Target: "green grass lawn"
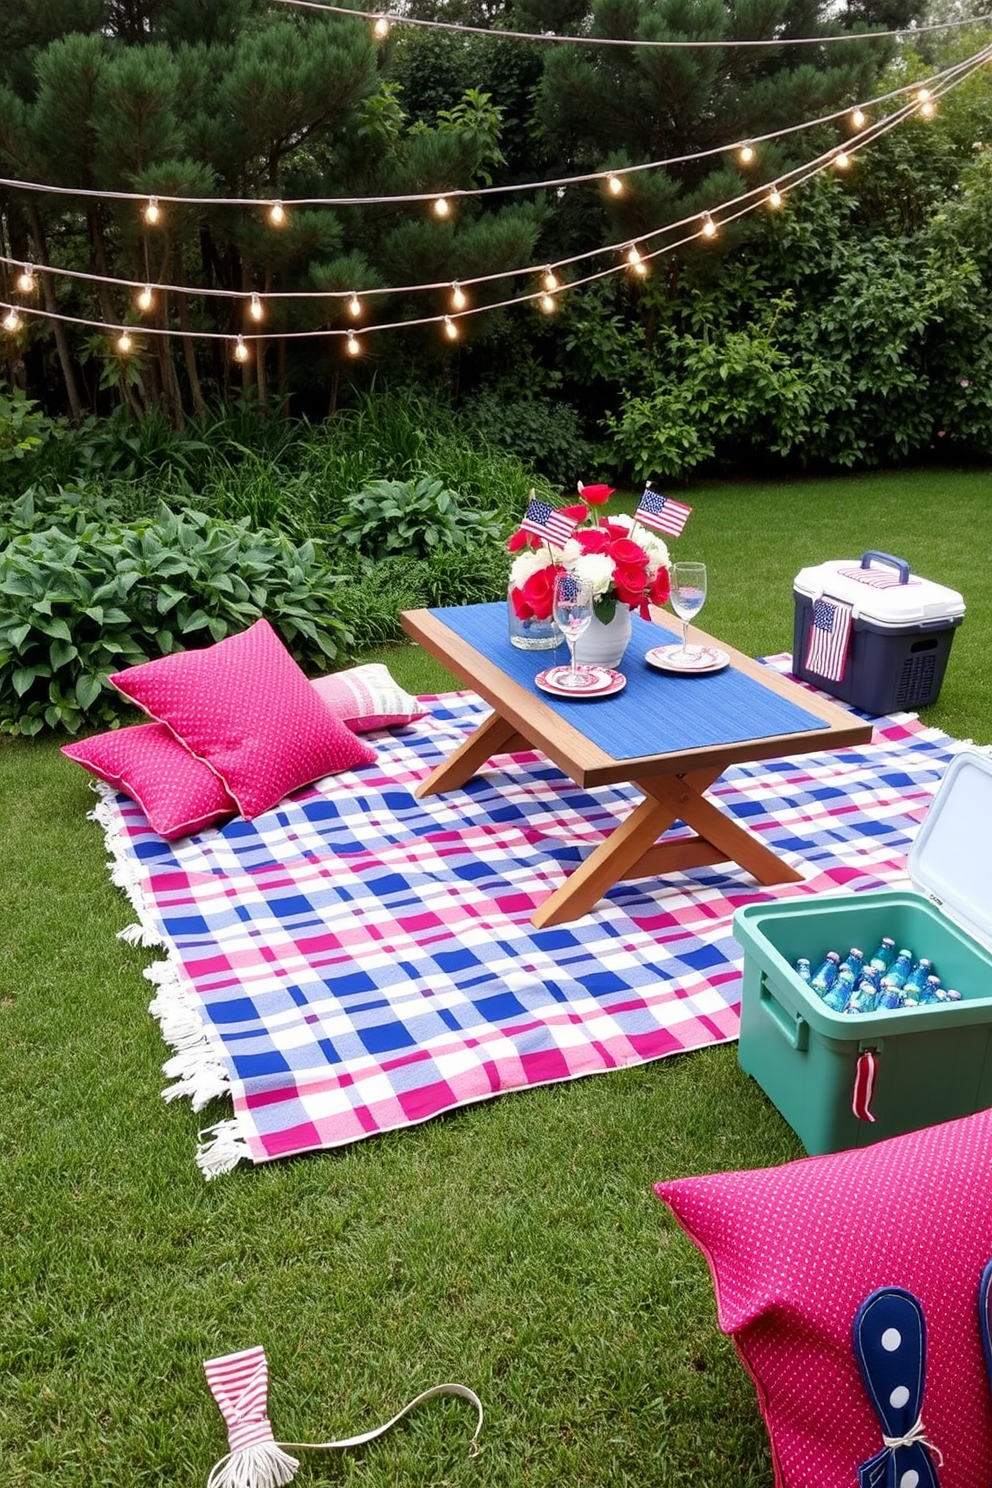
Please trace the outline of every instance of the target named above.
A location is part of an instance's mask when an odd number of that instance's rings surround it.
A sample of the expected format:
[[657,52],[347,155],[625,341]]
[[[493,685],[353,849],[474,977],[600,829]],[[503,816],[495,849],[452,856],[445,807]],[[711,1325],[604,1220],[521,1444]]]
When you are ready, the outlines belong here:
[[[798,1141],[724,1046],[634,1070],[514,1095],[342,1150],[233,1172],[207,1186],[193,1163],[197,1129],[228,1114],[222,1101],[200,1114],[160,1099],[165,1048],[146,1007],[153,991],[140,969],[157,957],[115,939],[132,914],[109,880],[86,777],[47,741],[0,744],[0,1142],[0,1376],[0,1477],[7,1488],[199,1485],[226,1445],[222,1422],[201,1375],[204,1357],[262,1342],[272,1369],[271,1414],[279,1437],[318,1440],[360,1432],[388,1417],[412,1394],[439,1380],[460,1380],[480,1392],[488,1413],[479,1457],[466,1456],[474,1413],[455,1398],[430,1402],[379,1444],[328,1458],[307,1458],[298,1481],[494,1488],[627,1487],[765,1488],[772,1470],[752,1389],[728,1341],[718,1333],[707,1268],[650,1192],[659,1177],[775,1163],[800,1154]],[[791,649],[793,575],[805,565],[881,547],[965,594],[969,615],[955,638],[943,693],[926,718],[958,736],[992,742],[989,473],[973,471],[698,487],[686,497],[696,509],[675,556],[706,560],[711,580],[704,627],[754,655]],[[444,690],[452,680],[417,650],[401,647],[387,656],[397,678],[416,691]]]

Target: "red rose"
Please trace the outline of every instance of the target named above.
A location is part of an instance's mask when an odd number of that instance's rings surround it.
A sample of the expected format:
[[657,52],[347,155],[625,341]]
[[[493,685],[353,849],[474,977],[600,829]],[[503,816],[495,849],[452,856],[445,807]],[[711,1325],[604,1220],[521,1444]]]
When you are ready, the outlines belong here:
[[560,508],[560,512],[566,517],[573,518],[578,522],[583,522],[588,518],[589,514],[588,507],[579,503]]
[[610,539],[608,533],[599,528],[580,530],[573,535],[585,553],[606,553],[610,547]]
[[639,544],[628,537],[621,537],[612,542],[609,549],[610,555],[618,566],[627,567],[647,566],[648,559],[646,554]]
[[664,566],[660,566],[653,581],[651,589],[651,602],[657,605],[664,605],[670,598],[670,576],[668,568]]
[[638,605],[646,593],[647,587],[645,570],[633,568],[616,568],[614,578],[614,585],[618,599],[631,606]]
[[579,481],[578,486],[579,493],[583,500],[594,505],[603,505],[613,493],[615,489],[603,484],[584,485]]
[[506,546],[508,552],[514,553],[528,547],[535,548],[540,546],[542,540],[534,534],[519,530],[508,539]]
[[559,570],[554,566],[549,565],[531,574],[522,586],[524,598],[533,617],[543,620],[548,619],[552,616],[555,578]]

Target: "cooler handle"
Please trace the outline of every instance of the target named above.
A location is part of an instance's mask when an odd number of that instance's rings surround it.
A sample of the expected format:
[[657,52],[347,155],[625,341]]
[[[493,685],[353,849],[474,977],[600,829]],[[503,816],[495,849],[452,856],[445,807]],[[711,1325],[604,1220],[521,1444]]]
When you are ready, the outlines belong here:
[[800,1052],[807,1050],[809,1025],[800,1012],[790,1013],[778,1000],[764,973],[760,974],[759,1003],[765,1014],[790,1046]]
[[872,560],[876,560],[897,568],[899,572],[899,584],[908,584],[910,575],[910,566],[908,562],[880,551],[870,550],[863,553],[860,562],[861,569],[869,569]]

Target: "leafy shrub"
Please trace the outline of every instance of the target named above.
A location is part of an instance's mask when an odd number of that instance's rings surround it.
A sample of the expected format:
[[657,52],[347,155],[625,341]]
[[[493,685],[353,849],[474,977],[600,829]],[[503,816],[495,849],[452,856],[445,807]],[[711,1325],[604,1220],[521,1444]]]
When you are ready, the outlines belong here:
[[398,618],[401,610],[489,602],[505,598],[510,560],[502,540],[490,539],[476,546],[437,550],[424,560],[395,556],[376,561],[362,560],[336,595],[338,611],[353,636],[355,649],[359,653],[406,637]]
[[30,399],[17,387],[8,392],[0,391],[0,466],[22,461],[29,456],[35,455],[51,442],[63,437],[63,426],[40,410],[35,400]]
[[573,490],[578,479],[583,479],[591,459],[590,444],[583,438],[579,413],[571,404],[539,396],[507,397],[495,389],[486,389],[467,398],[459,416],[460,424],[476,441],[510,451],[524,464],[539,473],[557,488]]
[[66,505],[53,525],[41,526],[30,494],[21,499],[6,526],[7,545],[0,551],[0,731],[32,735],[50,727],[76,733],[84,723],[97,727],[115,724],[126,705],[106,680],[109,673],[173,651],[209,644],[243,629],[264,613],[302,665],[319,671],[346,657],[353,640],[335,605],[343,579],[330,571],[312,542],[297,546],[282,535],[214,519],[200,512],[161,510],[154,520],[127,524],[95,522],[80,508]]
[[440,480],[423,478],[415,481],[376,480],[345,501],[345,509],[337,524],[337,532],[343,542],[368,557],[377,558],[398,554],[421,559],[440,547],[463,548],[500,532],[494,513],[480,513],[465,506],[455,493],[445,488]]

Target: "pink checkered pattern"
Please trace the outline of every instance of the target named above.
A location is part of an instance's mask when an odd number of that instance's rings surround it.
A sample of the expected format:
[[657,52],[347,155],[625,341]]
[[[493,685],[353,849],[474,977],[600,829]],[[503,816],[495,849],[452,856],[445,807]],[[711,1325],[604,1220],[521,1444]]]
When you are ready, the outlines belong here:
[[418,802],[413,789],[486,715],[481,699],[464,693],[431,700],[429,717],[378,744],[375,764],[328,780],[249,823],[241,820],[169,847],[154,836],[134,802],[112,797],[108,827],[145,926],[167,946],[174,975],[228,1079],[238,1123],[254,1161],[340,1145],[513,1090],[635,1065],[737,1037],[742,952],[730,931],[737,905],[792,895],[874,889],[905,880],[905,854],[957,743],[907,716],[880,721],[871,746],[755,763],[728,771],[710,792],[717,804],[804,872],[802,883],[760,889],[741,868],[729,864],[615,886],[593,913],[572,924],[535,930],[531,911],[632,808],[638,793],[624,786],[583,791],[537,752],[498,757],[464,790]]

